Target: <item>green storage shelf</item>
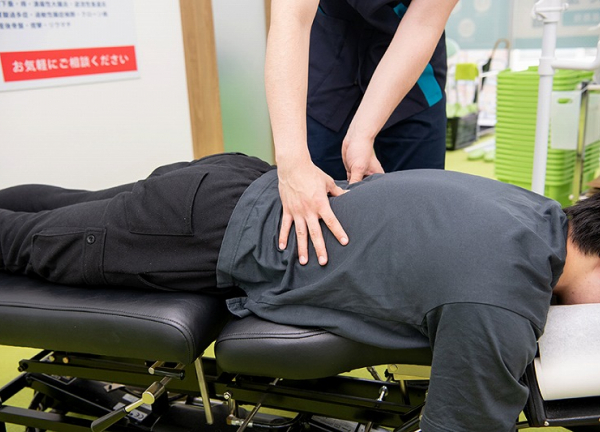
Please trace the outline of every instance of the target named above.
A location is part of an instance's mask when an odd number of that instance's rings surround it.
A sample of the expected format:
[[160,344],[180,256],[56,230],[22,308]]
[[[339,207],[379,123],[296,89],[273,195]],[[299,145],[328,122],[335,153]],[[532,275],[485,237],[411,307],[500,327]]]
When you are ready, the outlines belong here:
[[[523,71],[506,70],[499,73],[497,79],[496,135],[495,174],[499,180],[527,189],[531,188],[536,129],[539,76],[535,66]],[[576,154],[575,150],[563,150],[548,148],[545,185],[546,185],[545,195],[558,201],[564,206],[571,205],[573,177],[575,172]],[[577,89],[581,81],[590,79],[594,73],[568,70],[556,70],[553,80],[553,91],[569,91]],[[600,166],[600,141],[586,147],[582,176],[584,184],[594,179]]]

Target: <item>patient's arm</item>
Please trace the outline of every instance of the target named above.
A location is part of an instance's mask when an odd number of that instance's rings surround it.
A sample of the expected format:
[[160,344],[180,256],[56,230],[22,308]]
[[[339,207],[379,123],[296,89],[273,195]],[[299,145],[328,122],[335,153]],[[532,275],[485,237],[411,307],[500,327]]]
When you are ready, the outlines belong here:
[[526,367],[534,358],[536,351],[536,339],[539,333],[528,320],[513,312],[502,308],[481,304],[456,303],[441,306],[427,313],[426,320],[427,331],[433,350],[433,358],[430,385],[421,425],[424,430],[468,430],[473,431],[514,430],[514,422],[526,403],[528,394],[527,388],[519,381]]

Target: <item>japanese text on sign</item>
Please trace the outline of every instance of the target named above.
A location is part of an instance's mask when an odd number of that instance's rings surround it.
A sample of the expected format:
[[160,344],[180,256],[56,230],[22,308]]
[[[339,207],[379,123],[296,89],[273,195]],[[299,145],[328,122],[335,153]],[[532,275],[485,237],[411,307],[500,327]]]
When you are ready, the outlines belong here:
[[133,46],[125,47],[92,48],[86,49],[62,50],[30,52],[0,53],[3,73],[6,82],[25,80],[93,74],[132,71],[136,70],[135,51]]
[[46,1],[30,0],[0,0],[0,86],[0,90],[5,90],[131,78],[139,77],[136,55],[133,0],[113,0],[91,1],[69,0]]
[[27,28],[34,29],[50,28],[71,27],[73,19],[86,18],[94,18],[108,17],[108,13],[106,1],[26,1],[0,0],[0,31],[22,30]]

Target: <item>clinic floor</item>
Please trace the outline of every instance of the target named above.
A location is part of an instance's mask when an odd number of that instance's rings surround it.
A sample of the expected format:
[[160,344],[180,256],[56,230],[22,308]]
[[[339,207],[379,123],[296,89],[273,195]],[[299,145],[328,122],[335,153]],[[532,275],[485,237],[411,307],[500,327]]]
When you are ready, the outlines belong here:
[[[457,151],[448,152],[446,160],[446,169],[456,171],[465,172],[482,176],[493,178],[494,174],[494,167],[493,163],[484,161],[483,159],[475,160],[469,160],[467,153],[462,150],[455,150]],[[17,367],[19,359],[32,357],[38,351],[33,349],[0,346],[0,385],[3,385],[18,375]],[[31,396],[31,392],[23,392],[10,400],[10,404],[20,406],[26,407]],[[531,428],[526,431],[555,432],[565,432],[563,428]],[[7,425],[7,432],[21,432],[25,428],[13,425]],[[365,376],[363,371],[357,371],[358,375]]]

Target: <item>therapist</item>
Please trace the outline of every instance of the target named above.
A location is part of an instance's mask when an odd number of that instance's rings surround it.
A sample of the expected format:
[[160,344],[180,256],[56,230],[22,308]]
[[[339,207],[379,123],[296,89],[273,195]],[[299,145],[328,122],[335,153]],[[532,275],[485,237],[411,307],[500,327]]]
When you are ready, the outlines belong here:
[[398,1],[376,0],[273,0],[266,58],[265,80],[279,175],[279,187],[284,214],[278,240],[280,248],[285,249],[293,223],[298,239],[298,252],[301,265],[308,262],[310,237],[320,264],[325,265],[328,260],[320,218],[343,246],[350,240],[330,207],[327,195],[338,196],[343,193],[332,179],[348,179],[352,184],[374,173],[420,168],[444,168],[446,124],[445,100],[446,60],[444,27],[457,0],[406,0]]

